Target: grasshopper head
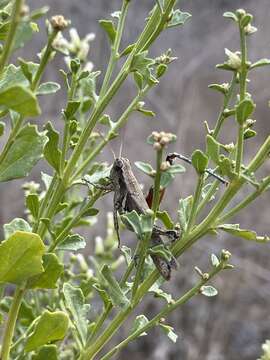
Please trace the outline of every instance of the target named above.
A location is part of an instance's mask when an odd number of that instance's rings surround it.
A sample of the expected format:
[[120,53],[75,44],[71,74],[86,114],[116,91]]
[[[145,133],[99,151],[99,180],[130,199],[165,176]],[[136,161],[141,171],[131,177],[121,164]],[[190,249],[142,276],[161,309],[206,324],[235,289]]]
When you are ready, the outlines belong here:
[[119,178],[119,176],[123,176],[122,175],[125,171],[125,170],[130,168],[130,163],[128,159],[126,158],[120,157],[115,159],[111,170],[110,176],[113,180],[115,178]]

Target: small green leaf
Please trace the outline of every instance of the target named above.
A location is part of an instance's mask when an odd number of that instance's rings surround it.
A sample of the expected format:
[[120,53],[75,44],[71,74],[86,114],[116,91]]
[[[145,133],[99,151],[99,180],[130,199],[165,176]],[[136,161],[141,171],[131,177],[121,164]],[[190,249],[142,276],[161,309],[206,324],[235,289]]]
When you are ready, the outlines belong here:
[[164,244],[160,244],[155,246],[154,246],[148,249],[148,253],[151,255],[160,257],[164,259],[169,263],[172,258],[172,254],[170,250],[166,248]]
[[81,289],[77,287],[77,288],[67,283],[65,283],[63,287],[63,291],[65,299],[66,307],[70,312],[73,318],[74,324],[79,334],[83,344],[84,346],[86,342],[87,330],[88,324],[87,315],[90,309],[90,305],[85,303],[85,298]]
[[150,214],[146,214],[138,215],[138,213],[137,212],[133,210],[132,212],[126,213],[122,215],[121,214],[121,219],[123,222],[128,228],[131,227],[138,237],[139,239],[143,239],[143,237],[148,235],[152,230],[153,225],[152,222],[152,217]]
[[17,112],[23,116],[28,116],[32,117],[35,116],[40,115],[41,111],[35,95],[27,88],[20,85],[14,85],[0,91],[0,105],[4,105],[9,109],[11,109]]
[[7,239],[14,233],[17,231],[30,232],[32,231],[31,227],[28,223],[28,222],[21,218],[14,218],[10,223],[6,224],[3,225],[4,231],[4,238]]
[[138,162],[135,162],[135,166],[140,170],[144,172],[146,174],[152,177],[154,176],[152,175],[156,173],[155,172],[153,168],[150,164],[140,161],[136,161]]
[[211,262],[214,267],[218,267],[220,263],[219,259],[218,258],[215,254],[211,254]]
[[244,133],[244,138],[245,140],[255,137],[257,134],[258,133],[254,130],[249,128],[245,130]]
[[246,120],[250,117],[253,112],[255,108],[255,106],[254,102],[250,99],[245,99],[236,105],[236,118],[239,125],[243,125]]
[[236,15],[234,14],[236,13],[230,12],[226,12],[222,15],[225,17],[234,20],[232,21],[238,22],[238,19]]
[[74,116],[80,105],[81,104],[80,101],[69,101],[66,109],[64,113],[65,113],[66,118],[69,119],[73,116]]
[[270,65],[270,59],[264,58],[261,59],[256,62],[252,64],[251,63],[250,69],[253,69],[259,67]]
[[142,72],[151,65],[154,64],[154,60],[150,58],[147,58],[148,51],[144,51],[135,55],[132,61],[130,71],[137,71]]
[[199,175],[203,174],[204,173],[208,163],[208,157],[200,150],[195,150],[192,155],[192,164],[196,170]]
[[99,295],[101,298],[103,302],[105,307],[106,307],[110,304],[112,304],[111,298],[110,297],[107,291],[103,288],[102,288],[100,284],[94,284],[93,287],[99,294]]
[[46,144],[44,150],[44,156],[45,158],[52,167],[58,172],[60,171],[60,166],[61,152],[58,147],[59,141],[59,134],[53,127],[51,123],[52,122],[48,122],[44,128],[47,131],[46,134],[49,139],[49,140]]
[[219,162],[220,146],[220,145],[211,135],[207,135],[207,153],[212,161],[216,164],[220,163]]
[[270,240],[270,238],[267,236],[258,236],[256,232],[251,230],[244,229],[240,229],[239,224],[222,224],[217,227],[217,229],[222,230],[232,235],[248,240],[262,243],[269,242]]
[[131,52],[134,48],[136,44],[131,44],[129,45],[121,52],[120,57],[126,56],[127,55],[131,53]]
[[12,283],[19,284],[25,280],[44,271],[42,264],[42,256],[45,250],[45,247],[39,235],[33,233],[20,231],[16,231],[6,240],[2,241],[0,248],[0,283]]
[[27,124],[19,133],[15,139],[14,143],[11,146],[5,160],[1,163],[0,168],[0,181],[6,181],[27,176],[33,167],[42,156],[44,146],[47,140],[45,133],[38,133],[36,125]]
[[188,198],[182,199],[179,200],[178,215],[178,220],[180,224],[181,230],[182,228],[184,232],[186,229],[187,225],[190,214],[193,198],[194,197],[190,196]]
[[[141,329],[146,325],[149,321],[146,316],[142,314],[137,316],[136,317],[133,323],[130,333],[132,334]],[[143,336],[148,335],[146,334],[148,333],[144,332],[139,335],[139,336]]]
[[129,301],[125,294],[123,292],[118,282],[117,282],[110,269],[107,265],[104,265],[101,271],[102,276],[103,276],[105,281],[105,285],[104,285],[107,290],[110,297],[114,306],[125,306],[129,305]]
[[229,179],[232,180],[235,178],[236,174],[234,170],[234,165],[231,159],[222,155],[220,157],[219,164],[219,168],[221,175],[228,176]]
[[181,12],[180,9],[177,9],[173,11],[171,18],[167,25],[168,28],[178,26],[184,25],[187,20],[191,17],[191,14],[187,12]]
[[216,290],[213,286],[209,286],[205,285],[207,286],[202,286],[200,290],[200,293],[204,295],[204,296],[211,297],[216,296],[218,293],[217,288]]
[[245,27],[252,21],[253,17],[251,14],[246,14],[245,16],[241,18],[240,22],[240,26],[243,28]]
[[36,9],[35,10],[31,12],[31,18],[32,20],[36,20],[45,15],[46,15],[46,13],[50,10],[49,6],[43,6],[43,7]]
[[39,349],[38,353],[33,355],[32,358],[32,360],[58,360],[57,353],[57,346],[55,345],[44,345]]
[[123,254],[125,258],[126,264],[129,266],[132,261],[132,254],[131,249],[126,246],[121,246],[121,251]]
[[25,349],[26,352],[29,352],[38,348],[41,346],[53,341],[62,340],[65,336],[68,329],[69,321],[68,316],[62,311],[57,311],[53,312],[45,311],[41,316],[38,321],[35,328],[33,333],[28,338],[26,342]]
[[95,208],[89,208],[84,211],[86,212],[83,212],[82,216],[96,216],[99,212],[99,210]]
[[143,76],[142,76],[140,72],[136,71],[134,73],[134,79],[137,86],[139,90],[142,90],[144,82]]
[[61,87],[58,83],[54,82],[48,82],[41,84],[38,88],[36,95],[42,95],[53,94],[57,92]]
[[170,217],[168,213],[169,212],[163,211],[158,211],[157,214],[157,218],[162,221],[162,222],[167,229],[173,229],[174,227],[174,223]]
[[111,43],[112,44],[114,43],[116,34],[116,30],[113,21],[109,20],[99,20],[99,22],[101,26],[105,31],[106,32]]
[[53,289],[57,287],[56,285],[57,281],[62,273],[64,269],[64,265],[61,263],[56,255],[52,253],[48,253],[43,256],[43,262],[44,272],[39,275],[37,275],[32,278],[28,281],[28,287],[34,289]]
[[73,235],[68,235],[64,240],[57,245],[57,249],[59,250],[72,251],[77,251],[77,250],[85,248],[86,244],[85,239],[81,236],[78,234],[71,234]]
[[173,327],[170,326],[162,323],[159,323],[159,325],[161,328],[172,342],[175,343],[176,343],[178,336],[174,331]]
[[39,209],[39,198],[37,194],[29,194],[26,198],[26,206],[29,210],[32,215],[35,219],[38,217]]
[[156,70],[157,76],[158,78],[162,77],[166,72],[168,68],[169,67],[165,64],[159,64],[157,68],[157,72]]
[[162,289],[160,288],[158,283],[156,282],[155,282],[148,291],[154,293],[154,296],[158,298],[162,298],[163,299],[169,304],[173,303],[173,299],[171,294],[167,293]]

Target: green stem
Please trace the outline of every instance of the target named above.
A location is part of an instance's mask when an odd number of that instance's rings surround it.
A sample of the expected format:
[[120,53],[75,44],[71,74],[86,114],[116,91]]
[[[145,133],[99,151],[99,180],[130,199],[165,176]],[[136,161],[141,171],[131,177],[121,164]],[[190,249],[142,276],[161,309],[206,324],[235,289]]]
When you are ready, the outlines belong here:
[[98,190],[88,203],[82,208],[76,216],[69,221],[69,222],[57,237],[53,243],[51,245],[48,250],[48,252],[53,252],[59,243],[61,243],[61,241],[65,239],[66,235],[67,237],[70,231],[78,222],[87,209],[93,206],[96,201],[98,200],[102,193],[102,190]]
[[16,30],[20,22],[20,17],[21,8],[23,1],[24,0],[15,0],[14,3],[12,10],[10,23],[8,32],[4,45],[2,53],[0,60],[0,72],[1,74],[3,70],[5,65],[6,64],[11,53],[14,40],[16,34]]
[[186,230],[186,233],[190,233],[189,232],[192,228],[196,220],[197,210],[201,195],[204,182],[204,173],[202,174],[200,174],[198,180],[194,196],[192,203],[192,205],[188,222]]
[[223,105],[218,117],[215,128],[214,127],[213,135],[212,135],[216,140],[218,136],[222,126],[225,119],[224,111],[228,106],[229,105],[235,88],[236,82],[236,72],[235,74],[234,72],[233,77],[230,83],[228,93],[225,95]]
[[219,180],[215,180],[211,185],[205,196],[202,200],[198,206],[197,213],[198,215],[206,205],[211,199],[212,197],[217,191],[219,187]]
[[130,1],[128,0],[123,0],[119,19],[114,42],[111,49],[111,53],[107,69],[102,86],[99,96],[103,97],[108,88],[111,77],[113,73],[113,71],[118,60],[118,53],[121,40],[127,13],[128,12],[128,8]]
[[134,332],[116,346],[101,358],[101,360],[107,360],[117,353],[130,342],[134,340],[139,337],[142,333],[147,332],[152,328],[159,325],[160,321],[165,318],[172,312],[176,309],[184,304],[196,295],[200,293],[200,288],[204,285],[218,273],[224,268],[224,263],[221,263],[218,267],[214,268],[207,279],[202,279],[193,287],[181,297],[174,302],[170,304],[165,305],[160,312],[145,325]]
[[24,288],[17,287],[13,299],[12,304],[9,311],[8,317],[4,334],[3,338],[1,356],[1,360],[9,360],[9,354],[15,327],[16,322],[21,303],[25,290]]
[[152,209],[154,213],[153,217],[153,221],[155,221],[156,215],[157,212],[159,208],[160,192],[161,171],[161,165],[162,161],[163,149],[161,148],[162,149],[157,151],[156,160],[156,172],[154,184],[153,196],[153,200]]
[[[246,64],[247,60],[247,55],[246,36],[244,30],[239,23],[240,38],[241,48],[241,70],[239,74],[240,78],[239,80],[240,84],[240,102],[245,99],[246,94],[247,72],[247,68]],[[237,147],[236,158],[236,173],[240,176],[242,160],[243,158],[244,136],[244,124],[239,124],[238,135]]]
[[39,66],[35,75],[32,82],[31,86],[31,90],[34,91],[36,90],[40,82],[42,76],[46,67],[47,63],[49,62],[52,51],[53,51],[52,44],[58,32],[54,30],[49,36],[45,51],[44,52],[42,55],[42,57]]

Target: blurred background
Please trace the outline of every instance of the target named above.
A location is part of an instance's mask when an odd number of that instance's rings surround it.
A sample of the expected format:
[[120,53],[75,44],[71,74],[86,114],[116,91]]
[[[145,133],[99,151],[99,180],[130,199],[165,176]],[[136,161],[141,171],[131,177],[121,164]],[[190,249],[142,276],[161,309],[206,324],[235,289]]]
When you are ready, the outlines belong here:
[[[133,162],[139,160],[153,163],[154,154],[150,146],[146,144],[146,138],[154,130],[162,130],[177,133],[178,141],[169,149],[189,156],[195,148],[204,148],[204,119],[213,126],[218,115],[222,99],[219,94],[207,88],[210,83],[221,83],[230,81],[230,73],[215,69],[215,64],[225,61],[224,47],[234,51],[239,50],[238,31],[231,21],[222,17],[223,12],[243,7],[254,15],[254,25],[259,28],[256,34],[248,38],[250,59],[254,61],[264,57],[270,57],[270,0],[181,0],[181,10],[190,12],[193,16],[183,27],[166,31],[151,50],[151,55],[158,56],[170,47],[178,59],[170,68],[158,87],[147,96],[146,105],[157,114],[155,118],[146,118],[138,114],[133,116],[122,133],[123,145],[123,155]],[[270,278],[269,245],[260,245],[220,234],[216,237],[202,239],[180,259],[180,268],[167,286],[174,294],[181,294],[193,284],[196,279],[193,269],[195,265],[207,270],[210,254],[225,248],[232,252],[235,270],[224,273],[213,282],[219,290],[219,296],[212,298],[198,297],[189,302],[169,319],[180,337],[175,345],[157,329],[150,332],[149,336],[140,338],[119,355],[119,359],[139,359],[142,355],[149,360],[199,360],[255,360],[261,352],[261,343],[270,336]],[[81,37],[91,32],[96,33],[96,40],[91,44],[90,59],[95,65],[95,70],[103,70],[108,60],[109,48],[103,31],[98,24],[98,19],[106,18],[121,5],[121,0],[76,0],[32,0],[27,2],[33,9],[46,4],[50,5],[50,15],[61,14],[70,19]],[[270,67],[265,67],[251,73],[249,89],[257,103],[256,114],[258,136],[248,141],[245,159],[250,159],[270,131],[270,110],[268,106],[269,97]],[[1,224],[8,222],[14,217],[23,216],[23,199],[20,180],[0,185],[1,206],[0,213]],[[233,221],[254,230],[263,235],[269,233],[269,194],[265,193],[264,199],[259,199]],[[163,207],[176,215],[178,199],[192,193],[196,177],[192,168],[180,175],[167,192]],[[142,27],[153,1],[132,1],[124,35],[124,43],[131,43]],[[60,124],[60,112],[65,100],[62,92],[46,98],[42,105],[44,120],[52,120],[55,125]],[[115,118],[132,94],[132,78],[108,111]],[[40,50],[45,36],[45,25],[41,23],[41,32],[22,54],[28,60],[35,59],[35,52]],[[45,74],[46,80],[62,82],[57,68],[64,66],[62,57],[58,55]],[[230,118],[221,136],[222,141],[228,143],[235,140],[235,124]],[[149,301],[142,310],[150,317],[159,307],[149,296]],[[85,230],[90,244],[99,232],[102,219],[92,231]],[[44,164],[39,163],[32,172],[30,179],[38,180]],[[112,209],[112,198],[108,196],[98,205],[105,210]],[[149,178],[145,178],[138,170],[134,169],[136,175],[146,188],[150,185]],[[110,163],[113,157],[107,149],[101,156]],[[120,339],[130,330],[128,326],[121,329]],[[120,143],[117,139],[112,146],[119,152]],[[270,172],[269,162],[264,168],[265,173]]]

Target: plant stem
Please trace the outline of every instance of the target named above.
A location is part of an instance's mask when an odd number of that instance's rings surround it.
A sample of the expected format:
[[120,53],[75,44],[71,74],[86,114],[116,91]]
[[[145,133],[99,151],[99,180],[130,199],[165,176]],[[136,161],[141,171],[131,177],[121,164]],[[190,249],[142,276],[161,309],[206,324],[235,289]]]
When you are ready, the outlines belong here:
[[[247,71],[246,60],[247,62],[247,55],[246,36],[243,27],[239,24],[240,37],[241,49],[241,72],[239,73],[240,79],[239,78],[240,86],[240,102],[245,99],[246,93]],[[236,156],[236,173],[240,176],[242,160],[243,156],[244,136],[244,124],[239,124],[238,133],[237,149]]]
[[215,180],[211,185],[205,196],[199,204],[197,210],[197,214],[199,214],[206,205],[211,199],[212,197],[217,191],[219,187],[219,180]]
[[100,92],[99,96],[103,97],[106,91],[107,91],[112,74],[118,59],[118,53],[121,40],[127,13],[130,1],[128,0],[123,0],[119,19],[114,42],[111,49],[111,53],[107,69]]
[[186,230],[186,233],[188,233],[193,226],[196,219],[197,210],[201,195],[204,182],[204,173],[199,175],[197,184],[193,200],[190,214]]
[[21,303],[25,290],[24,288],[17,287],[13,298],[12,304],[9,311],[8,318],[3,338],[1,356],[1,360],[9,360],[10,347],[11,345],[15,327],[16,322]]
[[4,46],[0,60],[0,72],[1,74],[3,70],[5,65],[6,64],[11,53],[14,40],[16,34],[16,30],[20,22],[20,17],[21,8],[23,1],[24,0],[15,0],[14,3],[12,10],[10,23],[8,33],[5,41]]
[[184,304],[200,292],[201,287],[204,285],[218,273],[224,268],[224,264],[220,264],[219,266],[213,269],[209,275],[209,279],[202,279],[193,287],[188,291],[181,297],[174,302],[170,304],[165,305],[160,312],[145,325],[134,332],[116,346],[101,358],[101,360],[107,360],[109,359],[130,342],[139,337],[143,333],[158,325],[161,319],[165,318],[172,312],[176,309]]

